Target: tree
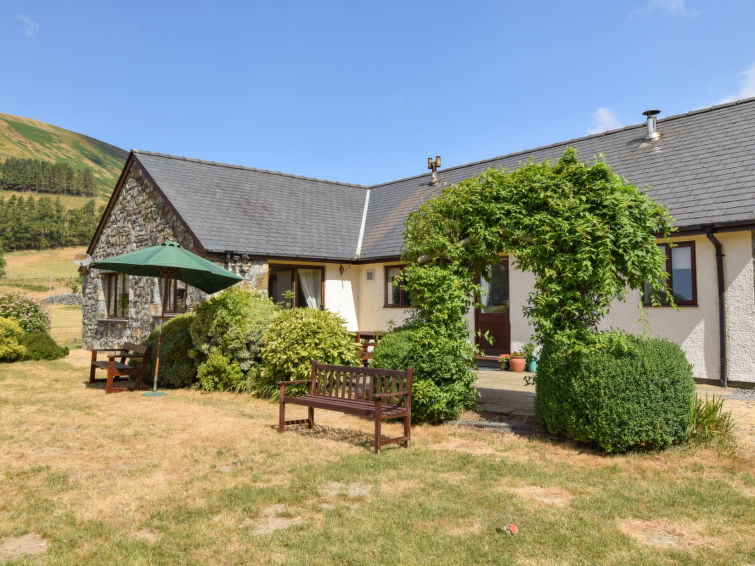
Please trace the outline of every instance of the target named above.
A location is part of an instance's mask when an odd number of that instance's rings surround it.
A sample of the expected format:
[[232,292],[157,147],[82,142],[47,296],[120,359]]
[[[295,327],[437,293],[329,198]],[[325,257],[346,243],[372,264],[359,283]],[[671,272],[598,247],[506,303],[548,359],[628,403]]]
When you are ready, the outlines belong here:
[[[672,220],[667,209],[615,174],[602,158],[588,164],[578,161],[576,149],[569,148],[556,163],[528,161],[513,172],[491,168],[483,174],[447,188],[410,215],[405,228],[405,287],[414,302],[413,322],[428,325],[437,335],[465,341],[469,333],[464,315],[481,292],[476,280],[487,274],[486,265],[500,261],[500,253],[512,256],[514,267],[534,273],[536,280],[524,312],[534,326],[536,340],[558,342],[577,349],[590,342],[613,300],[624,298],[629,289],[640,289],[646,280],[658,289],[666,288],[665,256],[656,244],[656,235],[668,236]],[[474,361],[474,353],[464,350],[471,368]]]

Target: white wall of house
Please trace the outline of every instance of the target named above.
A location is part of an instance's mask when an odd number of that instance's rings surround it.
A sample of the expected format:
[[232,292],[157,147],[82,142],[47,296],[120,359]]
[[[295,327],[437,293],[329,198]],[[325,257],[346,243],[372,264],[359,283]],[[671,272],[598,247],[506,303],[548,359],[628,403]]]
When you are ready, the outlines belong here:
[[[345,264],[325,264],[325,287],[324,304],[325,308],[342,316],[346,321],[346,326],[349,331],[355,331],[360,330],[358,324],[357,303],[359,295],[358,283],[360,266]],[[343,266],[343,273],[340,272],[341,265]]]
[[[390,325],[398,326],[408,317],[408,309],[385,306],[385,291],[386,287],[385,266],[401,265],[400,261],[389,263],[381,263],[361,264],[352,268],[359,267],[359,274],[357,278],[358,298],[358,307],[357,307],[359,330],[369,332],[388,329]],[[367,280],[368,272],[372,272],[373,276],[372,280]]]
[[[695,241],[697,306],[680,306],[678,310],[668,307],[644,307],[644,318],[638,307],[642,296],[637,292],[630,293],[624,302],[616,302],[601,326],[605,329],[617,327],[637,334],[646,329],[651,336],[664,337],[680,345],[692,365],[695,378],[720,380],[719,348],[718,299],[715,248],[704,235],[693,236],[679,236],[671,239],[678,242]],[[753,233],[748,231],[715,234],[723,246],[726,293],[727,343],[728,381],[755,382],[755,279],[753,253]],[[530,339],[532,328],[521,311],[534,282],[534,275],[511,268],[510,274],[511,316],[511,347],[515,350]]]

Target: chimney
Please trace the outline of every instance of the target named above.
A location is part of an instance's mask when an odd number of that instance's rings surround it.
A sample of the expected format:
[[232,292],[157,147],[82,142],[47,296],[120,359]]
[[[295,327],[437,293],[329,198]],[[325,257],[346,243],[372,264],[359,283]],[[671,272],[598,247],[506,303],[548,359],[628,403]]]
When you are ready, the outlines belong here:
[[643,115],[647,117],[647,134],[646,139],[650,141],[656,140],[660,137],[660,133],[657,130],[657,121],[656,116],[662,111],[658,110],[652,109],[644,112],[643,111]]
[[432,158],[428,157],[428,169],[432,171],[431,176],[430,185],[437,185],[440,181],[437,173],[437,169],[441,166],[441,157],[437,155],[434,161]]

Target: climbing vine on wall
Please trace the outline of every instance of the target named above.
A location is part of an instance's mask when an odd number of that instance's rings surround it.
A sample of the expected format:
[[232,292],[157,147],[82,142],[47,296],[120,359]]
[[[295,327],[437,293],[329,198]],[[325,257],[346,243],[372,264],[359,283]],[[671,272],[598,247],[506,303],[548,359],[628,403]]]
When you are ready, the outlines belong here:
[[[405,230],[405,286],[414,304],[412,323],[430,327],[437,335],[465,341],[469,333],[465,316],[480,290],[476,282],[489,263],[499,261],[500,254],[509,254],[516,268],[534,273],[536,280],[524,312],[533,324],[537,341],[555,340],[575,350],[591,340],[601,319],[607,314],[612,301],[624,298],[629,289],[640,289],[646,280],[659,290],[666,288],[665,254],[656,244],[656,236],[669,237],[672,220],[667,208],[649,199],[646,194],[614,173],[601,157],[588,164],[578,161],[576,149],[569,148],[557,162],[526,162],[514,171],[494,169],[445,189],[409,216]],[[474,363],[474,353],[467,349],[469,367]]]

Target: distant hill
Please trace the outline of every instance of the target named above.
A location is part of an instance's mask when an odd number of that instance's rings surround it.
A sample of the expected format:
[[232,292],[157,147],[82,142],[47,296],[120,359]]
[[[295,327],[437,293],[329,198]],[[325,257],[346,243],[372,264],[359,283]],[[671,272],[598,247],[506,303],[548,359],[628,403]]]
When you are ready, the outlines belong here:
[[31,158],[54,162],[63,162],[76,169],[90,168],[96,180],[99,191],[104,195],[109,195],[112,191],[128,156],[128,152],[120,148],[91,137],[32,119],[0,113],[0,161],[4,161],[7,157]]

